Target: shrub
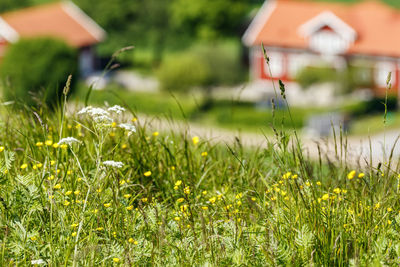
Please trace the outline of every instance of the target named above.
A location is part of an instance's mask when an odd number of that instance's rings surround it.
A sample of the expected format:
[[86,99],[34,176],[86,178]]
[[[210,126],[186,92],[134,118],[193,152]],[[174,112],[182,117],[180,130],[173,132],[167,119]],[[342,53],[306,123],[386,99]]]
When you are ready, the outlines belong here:
[[329,82],[337,80],[337,74],[335,70],[333,68],[329,67],[313,67],[309,66],[302,69],[298,74],[296,78],[296,79],[300,85],[304,88],[308,88],[310,86],[314,84],[320,83]]
[[161,65],[158,71],[157,75],[159,79],[162,89],[172,91],[185,91],[191,88],[191,87],[205,85],[209,78],[209,70],[206,64],[203,59],[195,55],[185,53],[177,56],[166,59]]
[[29,39],[21,40],[10,46],[7,50],[0,67],[0,75],[6,86],[4,90],[4,95],[7,100],[21,100],[28,104],[34,104],[32,94],[42,101],[50,105],[54,105],[62,94],[63,87],[69,74],[77,74],[77,51],[66,44],[62,41],[48,38],[38,38],[36,39]]

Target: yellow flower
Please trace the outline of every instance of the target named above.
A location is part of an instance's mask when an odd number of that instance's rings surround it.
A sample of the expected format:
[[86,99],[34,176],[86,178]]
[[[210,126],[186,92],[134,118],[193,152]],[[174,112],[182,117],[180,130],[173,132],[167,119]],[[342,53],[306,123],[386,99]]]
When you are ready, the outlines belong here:
[[52,188],[56,189],[60,189],[61,188],[61,184],[57,184]]
[[147,202],[148,200],[148,198],[142,198],[141,201],[143,202]]
[[243,203],[240,201],[241,200],[237,201],[237,205],[239,206]]
[[389,220],[387,221],[388,225],[391,225],[393,223],[391,222],[393,221]]
[[207,195],[207,191],[205,189],[202,193],[203,196]]
[[67,206],[71,203],[67,200],[64,201],[64,206]]
[[117,123],[116,122],[112,122],[111,126],[112,128],[116,128],[117,127]]
[[0,146],[0,152],[4,151],[5,147],[4,146]]
[[50,163],[51,166],[53,166],[56,162],[57,161],[51,160]]
[[131,194],[124,194],[124,198],[128,198],[127,199],[131,197]]
[[137,121],[137,117],[136,119],[135,117],[131,119],[131,122],[136,122]]
[[315,183],[319,186],[321,186],[322,185],[320,181],[318,181]]
[[334,193],[339,194],[341,193],[341,189],[339,188],[335,188],[333,191]]
[[78,234],[75,232],[73,232],[72,235],[74,237]]
[[130,211],[131,210],[133,209],[133,206],[131,205],[126,208],[126,209]]
[[206,152],[202,152],[201,155],[203,157],[205,157],[209,154]]
[[389,207],[388,209],[387,207],[387,211],[390,212],[392,211],[392,208]]
[[38,142],[35,144],[38,148],[39,147],[43,146],[43,142]]
[[180,221],[180,217],[177,216],[175,217],[174,218],[175,221]]
[[128,242],[136,245],[139,243],[132,238],[129,238],[128,241]]
[[8,170],[6,168],[3,173],[3,174],[7,174],[8,172]]
[[192,139],[192,141],[194,145],[198,144],[200,140],[198,136],[194,136]]
[[55,176],[53,175],[49,176],[48,179],[49,181],[54,180]]
[[203,206],[202,209],[204,210],[208,210],[208,207],[207,206]]
[[36,241],[37,239],[37,237],[35,236],[33,236],[30,238],[32,241]]
[[113,262],[118,263],[120,262],[120,259],[118,258],[113,258]]
[[359,173],[358,178],[362,178],[366,175],[364,173]]
[[51,146],[54,148],[58,148],[60,145],[57,143],[55,143]]
[[298,177],[297,173],[296,175],[295,173],[294,176],[293,174],[291,178],[293,179],[297,179]]
[[209,202],[212,204],[214,204],[216,201],[217,200],[216,197],[213,197],[209,199]]
[[171,166],[171,168],[170,166],[171,170],[175,171],[173,170],[175,170],[175,166]]
[[44,165],[42,163],[39,163],[35,165],[38,167],[36,168],[40,168]]
[[186,194],[190,194],[190,187],[188,186],[187,185],[184,189],[184,193]]
[[175,186],[179,186],[183,183],[181,182],[183,181],[179,180],[175,182]]
[[241,193],[240,193],[236,195],[236,199],[238,199],[242,198],[243,194]]
[[144,173],[144,176],[148,177],[149,176],[152,174],[151,171],[148,171]]
[[353,179],[356,173],[355,169],[354,171],[353,169],[352,171],[348,173],[347,177],[349,180]]
[[118,183],[121,185],[125,184],[127,182],[124,180],[122,180]]
[[82,178],[80,176],[77,180],[78,182],[82,181]]
[[105,229],[103,227],[99,227],[95,229],[97,230],[95,231],[101,231]]
[[122,149],[126,149],[127,147],[126,143],[125,145],[124,143],[121,147]]
[[155,131],[155,133],[154,131],[152,135],[155,137],[157,137],[159,134],[159,132]]
[[80,224],[77,223],[75,223],[70,226],[73,228],[74,228],[78,226]]
[[182,203],[184,200],[184,198],[181,198],[177,199],[177,201],[178,203]]
[[105,203],[104,206],[105,207],[107,208],[111,206],[111,203]]
[[74,191],[75,196],[76,195],[80,194],[80,190],[75,190],[77,191]]
[[374,209],[379,209],[380,207],[380,203],[379,202],[374,205]]
[[25,169],[29,166],[25,163],[21,165],[20,167],[21,169]]
[[71,169],[70,171],[69,169],[67,172],[67,175],[71,175],[72,173]]
[[93,213],[97,214],[98,213],[98,209],[94,209],[93,212]]
[[45,143],[46,146],[51,146],[53,143],[53,141],[51,140],[46,140]]
[[327,193],[322,196],[322,200],[328,200],[329,198],[329,194]]
[[60,147],[62,149],[67,149],[68,147],[68,145],[66,144],[61,144]]

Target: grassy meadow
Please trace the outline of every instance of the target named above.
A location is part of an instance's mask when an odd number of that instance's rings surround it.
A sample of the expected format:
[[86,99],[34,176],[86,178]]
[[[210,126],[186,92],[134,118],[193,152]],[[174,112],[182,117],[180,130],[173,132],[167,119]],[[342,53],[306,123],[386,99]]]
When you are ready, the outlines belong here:
[[214,143],[188,133],[160,132],[145,121],[137,120],[134,113],[120,106],[73,108],[64,101],[61,107],[51,112],[45,108],[1,107],[0,188],[0,266],[7,266],[222,266],[300,266],[305,265],[328,266],[376,266],[400,264],[400,237],[399,168],[392,159],[375,166],[349,166],[344,136],[337,132],[335,161],[327,161],[322,153],[318,159],[311,159],[306,156],[296,132],[274,127],[274,138],[268,137],[268,146],[264,148],[244,148],[238,139],[235,143]]

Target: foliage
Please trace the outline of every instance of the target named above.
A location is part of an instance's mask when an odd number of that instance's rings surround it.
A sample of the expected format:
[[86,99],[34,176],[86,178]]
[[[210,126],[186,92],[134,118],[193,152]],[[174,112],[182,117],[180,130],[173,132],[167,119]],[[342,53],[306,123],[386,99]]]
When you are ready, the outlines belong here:
[[[337,160],[329,161],[329,165],[310,159],[297,140],[284,131],[280,131],[262,147],[251,149],[243,147],[239,139],[232,144],[226,140],[220,144],[198,137],[155,128],[150,121],[138,120],[119,107],[108,108],[86,108],[78,112],[49,113],[42,109],[35,115],[29,110],[20,110],[11,114],[3,106],[0,115],[2,120],[0,142],[0,238],[2,245],[0,260],[2,266],[17,265],[32,265],[36,262],[57,266],[67,265],[79,266],[110,265],[204,265],[301,266],[308,265],[329,266],[359,264],[364,266],[377,264],[400,265],[399,205],[397,195],[399,166],[388,163],[353,169],[349,165],[350,151],[346,150],[346,140],[334,145],[342,152],[334,154]],[[330,155],[320,154],[321,159]]]
[[315,67],[308,66],[300,70],[301,71],[297,74],[296,79],[300,85],[304,88],[307,88],[314,84],[329,82],[336,81],[337,79],[337,72],[333,69],[334,68],[321,66]]
[[32,94],[47,103],[53,105],[56,103],[60,96],[68,75],[77,73],[77,51],[67,45],[62,41],[46,38],[31,39],[21,40],[9,47],[6,52],[2,61],[0,72],[2,80],[5,84],[4,94],[7,99],[20,99],[27,103],[33,103]]
[[200,57],[187,53],[185,53],[165,60],[161,65],[158,71],[157,75],[159,79],[161,86],[162,90],[173,91],[177,91],[186,92],[190,89],[195,86],[199,86],[206,85],[208,82],[210,74],[210,69],[208,69],[206,62]]

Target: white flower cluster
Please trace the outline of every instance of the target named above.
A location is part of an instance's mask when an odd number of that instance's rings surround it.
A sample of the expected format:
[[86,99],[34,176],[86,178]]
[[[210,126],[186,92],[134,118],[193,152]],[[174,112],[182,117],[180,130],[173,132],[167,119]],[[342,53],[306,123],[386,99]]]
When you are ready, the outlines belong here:
[[117,113],[115,114],[120,114],[125,111],[125,108],[122,107],[118,105],[114,105],[113,107],[108,108],[108,111],[113,112]]
[[108,116],[110,116],[109,112],[101,108],[96,108],[89,106],[80,110],[77,114],[78,115],[88,115],[94,119],[96,123],[97,122],[112,122],[112,119]]
[[46,262],[45,261],[41,259],[36,259],[38,260],[31,260],[31,264],[34,265],[39,265],[46,264]]
[[73,137],[67,137],[65,138],[61,138],[63,139],[59,140],[58,144],[60,145],[62,144],[66,144],[70,145],[74,143],[78,143],[82,142],[77,139]]
[[104,160],[103,165],[111,167],[120,168],[122,168],[124,164],[122,162],[118,162],[110,160],[111,161],[105,161]]
[[136,132],[136,127],[134,125],[127,123],[122,123],[124,124],[120,124],[119,127],[124,129],[130,132]]

